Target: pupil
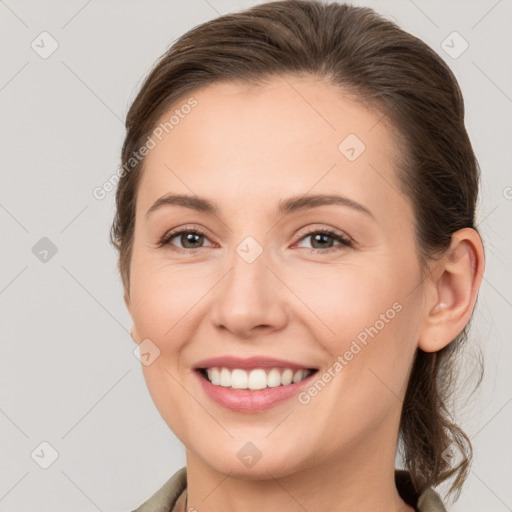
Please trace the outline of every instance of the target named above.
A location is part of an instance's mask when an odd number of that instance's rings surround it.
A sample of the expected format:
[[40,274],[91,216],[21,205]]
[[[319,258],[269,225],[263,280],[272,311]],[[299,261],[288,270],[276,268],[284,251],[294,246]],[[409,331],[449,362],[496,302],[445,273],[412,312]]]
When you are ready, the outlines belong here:
[[[314,242],[321,242],[323,238],[324,243],[325,242],[325,238],[331,238],[330,235],[321,233],[314,235]],[[322,244],[325,248],[326,244],[321,243],[320,246],[322,246]]]
[[193,245],[198,243],[198,239],[197,241],[196,239],[194,243],[194,238],[198,238],[201,239],[202,237],[203,236],[195,233],[189,233],[182,236],[182,244],[183,242],[183,236],[185,240],[185,243],[182,245],[186,246],[186,244],[190,243]]
[[[197,245],[203,237],[202,235],[194,233],[188,233],[182,236],[182,244],[184,236],[185,244],[191,243],[193,245]],[[332,238],[327,234],[318,233],[313,238],[315,243],[320,243],[320,246],[325,246],[326,239]],[[195,237],[195,242],[194,240]]]

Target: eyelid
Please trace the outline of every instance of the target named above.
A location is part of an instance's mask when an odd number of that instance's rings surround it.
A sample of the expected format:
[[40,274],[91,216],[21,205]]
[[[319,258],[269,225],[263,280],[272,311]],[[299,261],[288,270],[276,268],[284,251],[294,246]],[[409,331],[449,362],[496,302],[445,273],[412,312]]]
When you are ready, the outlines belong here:
[[293,245],[300,243],[303,240],[316,234],[322,234],[327,235],[338,241],[338,244],[331,247],[324,248],[304,247],[300,248],[314,255],[325,255],[345,249],[353,248],[355,245],[354,240],[347,234],[331,227],[324,227],[312,228],[310,227],[300,233],[297,241]]
[[346,233],[336,228],[323,226],[324,227],[313,227],[309,226],[309,227],[303,229],[298,232],[297,236],[299,241],[303,239],[304,237],[318,233],[325,233],[331,235],[340,237],[348,242],[352,243],[354,242],[353,238]]
[[[339,245],[324,249],[318,248],[303,248],[314,253],[327,253],[338,250],[339,247],[352,247],[354,244],[354,240],[344,232],[332,227],[312,227],[310,226],[299,231],[297,235],[297,240],[292,244],[295,245],[308,237],[317,234],[325,234],[338,239]],[[183,233],[194,233],[202,236],[211,242],[212,246],[216,244],[205,230],[192,225],[187,225],[168,230],[159,240],[157,247],[171,246],[173,250],[180,252],[194,253],[207,247],[202,247],[190,249],[178,247],[170,244],[170,240]]]
[[[201,235],[206,238],[215,245],[214,241],[210,239],[210,235],[202,228],[190,225],[185,225],[166,231],[159,239],[157,243],[157,247],[164,247],[167,245],[171,245],[169,241],[184,232],[191,233],[189,232],[195,233]],[[172,249],[182,252],[193,252],[203,248],[190,249],[173,246],[172,245]]]

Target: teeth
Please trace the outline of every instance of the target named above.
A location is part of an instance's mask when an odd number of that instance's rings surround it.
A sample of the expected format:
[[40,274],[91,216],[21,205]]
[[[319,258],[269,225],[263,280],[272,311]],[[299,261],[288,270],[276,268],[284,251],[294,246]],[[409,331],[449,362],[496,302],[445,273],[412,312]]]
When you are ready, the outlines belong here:
[[215,385],[219,385],[220,383],[220,377],[218,368],[209,368],[207,371],[208,377],[211,383]]
[[[248,389],[248,376],[246,371],[240,369],[236,369],[231,372],[231,387],[234,389]],[[223,368],[223,370],[230,371],[224,368]]]
[[281,377],[281,381],[282,385],[288,385],[292,383],[293,377],[293,370],[289,369],[285,369]]
[[231,373],[226,368],[222,368],[220,372],[219,385],[223,386],[224,387],[230,387],[231,385]]
[[303,370],[298,370],[294,373],[292,381],[294,383],[300,382],[303,378]]
[[255,369],[250,372],[248,382],[248,388],[254,390],[267,388],[267,378],[265,370],[261,369]]
[[269,387],[276,387],[282,385],[288,385],[292,383],[297,383],[301,381],[311,374],[311,370],[303,369],[298,370],[273,368],[268,370],[262,369],[255,369],[248,371],[241,369],[236,369],[230,370],[224,367],[220,368],[216,367],[206,369],[208,379],[212,384],[234,389],[239,389],[260,390]]
[[274,368],[269,371],[269,372],[267,376],[267,386],[270,387],[276,387],[281,385],[281,375],[279,370],[275,368]]

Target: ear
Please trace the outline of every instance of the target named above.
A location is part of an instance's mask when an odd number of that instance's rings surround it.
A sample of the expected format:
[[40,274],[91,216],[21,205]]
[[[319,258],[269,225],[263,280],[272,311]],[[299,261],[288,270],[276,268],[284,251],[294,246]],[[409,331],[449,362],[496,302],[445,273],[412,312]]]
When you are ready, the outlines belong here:
[[130,299],[129,294],[125,289],[124,294],[124,301],[126,306],[129,312],[130,310]]
[[437,352],[449,344],[460,334],[470,319],[475,305],[483,274],[485,263],[483,245],[480,237],[474,229],[464,228],[454,233],[449,247],[441,259],[434,263],[428,282],[429,293],[425,302],[425,316],[418,343],[418,347],[427,352]]
[[131,331],[130,330],[130,335],[135,344],[139,345],[141,341],[140,336],[139,336],[135,326],[133,324]]
[[[133,324],[131,331],[130,330],[130,335],[132,339],[136,344],[140,344],[140,338],[134,325]],[[128,293],[125,289],[124,296],[124,301],[129,313],[131,314],[130,306],[131,306],[130,302],[130,298]]]

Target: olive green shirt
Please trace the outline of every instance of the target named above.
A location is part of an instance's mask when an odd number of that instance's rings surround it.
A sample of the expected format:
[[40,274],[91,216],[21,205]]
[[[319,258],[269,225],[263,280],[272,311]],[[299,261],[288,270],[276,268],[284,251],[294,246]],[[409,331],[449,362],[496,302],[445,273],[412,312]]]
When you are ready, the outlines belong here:
[[[185,511],[185,501],[187,481],[186,468],[184,467],[179,470],[151,497],[132,512],[181,512]],[[410,479],[409,473],[405,470],[396,469],[395,472],[395,481],[397,489],[402,499],[417,512],[447,512],[438,494],[432,489],[427,489],[420,494],[415,492]]]

